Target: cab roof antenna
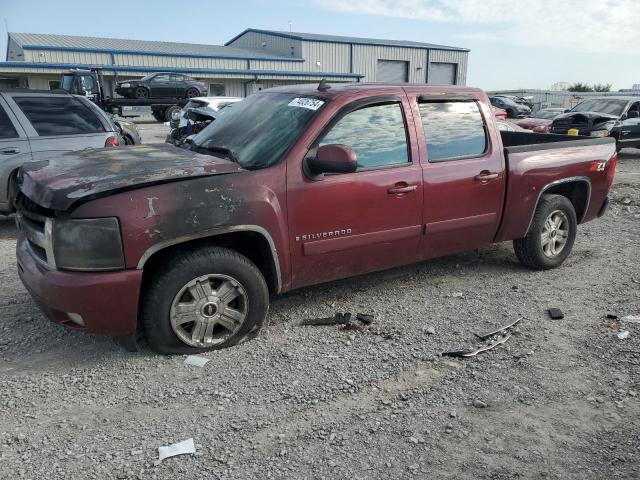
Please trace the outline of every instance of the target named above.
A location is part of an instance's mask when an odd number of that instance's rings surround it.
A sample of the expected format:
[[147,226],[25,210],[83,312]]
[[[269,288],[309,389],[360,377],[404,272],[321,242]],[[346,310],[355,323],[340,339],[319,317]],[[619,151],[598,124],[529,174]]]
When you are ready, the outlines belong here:
[[327,82],[325,78],[323,78],[320,82],[317,88],[318,91],[320,91],[324,92],[331,88],[331,87]]

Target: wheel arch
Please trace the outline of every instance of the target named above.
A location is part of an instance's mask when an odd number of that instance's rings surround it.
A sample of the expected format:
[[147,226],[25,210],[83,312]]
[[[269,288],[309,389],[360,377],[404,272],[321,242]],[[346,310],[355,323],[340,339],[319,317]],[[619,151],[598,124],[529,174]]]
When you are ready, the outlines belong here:
[[530,231],[534,216],[543,195],[548,194],[556,194],[566,197],[572,204],[576,213],[577,223],[581,224],[587,212],[590,203],[591,195],[591,183],[589,177],[570,177],[557,180],[548,184],[541,189],[533,209],[527,230],[527,234]]
[[243,225],[219,230],[203,232],[179,238],[154,245],[143,254],[138,263],[137,268],[143,270],[143,286],[155,269],[159,267],[163,259],[173,255],[179,255],[181,251],[206,246],[222,246],[236,251],[245,256],[256,265],[263,275],[271,293],[279,293],[282,288],[282,279],[278,254],[271,236],[264,228],[253,225]]

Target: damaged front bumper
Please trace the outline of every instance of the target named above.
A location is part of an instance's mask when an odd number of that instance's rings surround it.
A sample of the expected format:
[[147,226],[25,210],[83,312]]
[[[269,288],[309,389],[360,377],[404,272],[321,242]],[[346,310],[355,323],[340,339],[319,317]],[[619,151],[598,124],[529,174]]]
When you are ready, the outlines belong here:
[[142,270],[125,270],[114,272],[87,273],[81,272],[66,272],[48,268],[35,258],[32,254],[26,237],[22,234],[18,239],[17,250],[18,273],[22,282],[40,308],[51,320],[68,328],[104,335],[119,336],[130,336],[135,335],[137,328],[138,303],[142,279]]

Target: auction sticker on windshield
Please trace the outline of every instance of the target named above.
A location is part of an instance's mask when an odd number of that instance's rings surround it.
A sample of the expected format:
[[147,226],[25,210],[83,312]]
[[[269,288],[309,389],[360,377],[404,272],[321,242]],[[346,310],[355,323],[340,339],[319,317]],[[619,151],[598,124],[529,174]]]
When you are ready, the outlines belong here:
[[299,107],[309,109],[314,111],[321,107],[324,103],[324,101],[318,99],[306,97],[300,97],[292,100],[287,106]]

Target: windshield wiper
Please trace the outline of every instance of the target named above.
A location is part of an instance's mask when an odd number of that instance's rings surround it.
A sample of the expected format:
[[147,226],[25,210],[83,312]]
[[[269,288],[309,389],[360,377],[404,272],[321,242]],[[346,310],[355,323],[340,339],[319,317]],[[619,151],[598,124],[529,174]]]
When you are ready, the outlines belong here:
[[229,148],[213,146],[209,147],[204,147],[200,145],[196,145],[197,149],[212,153],[220,153],[233,162],[238,164],[238,162],[233,153]]

